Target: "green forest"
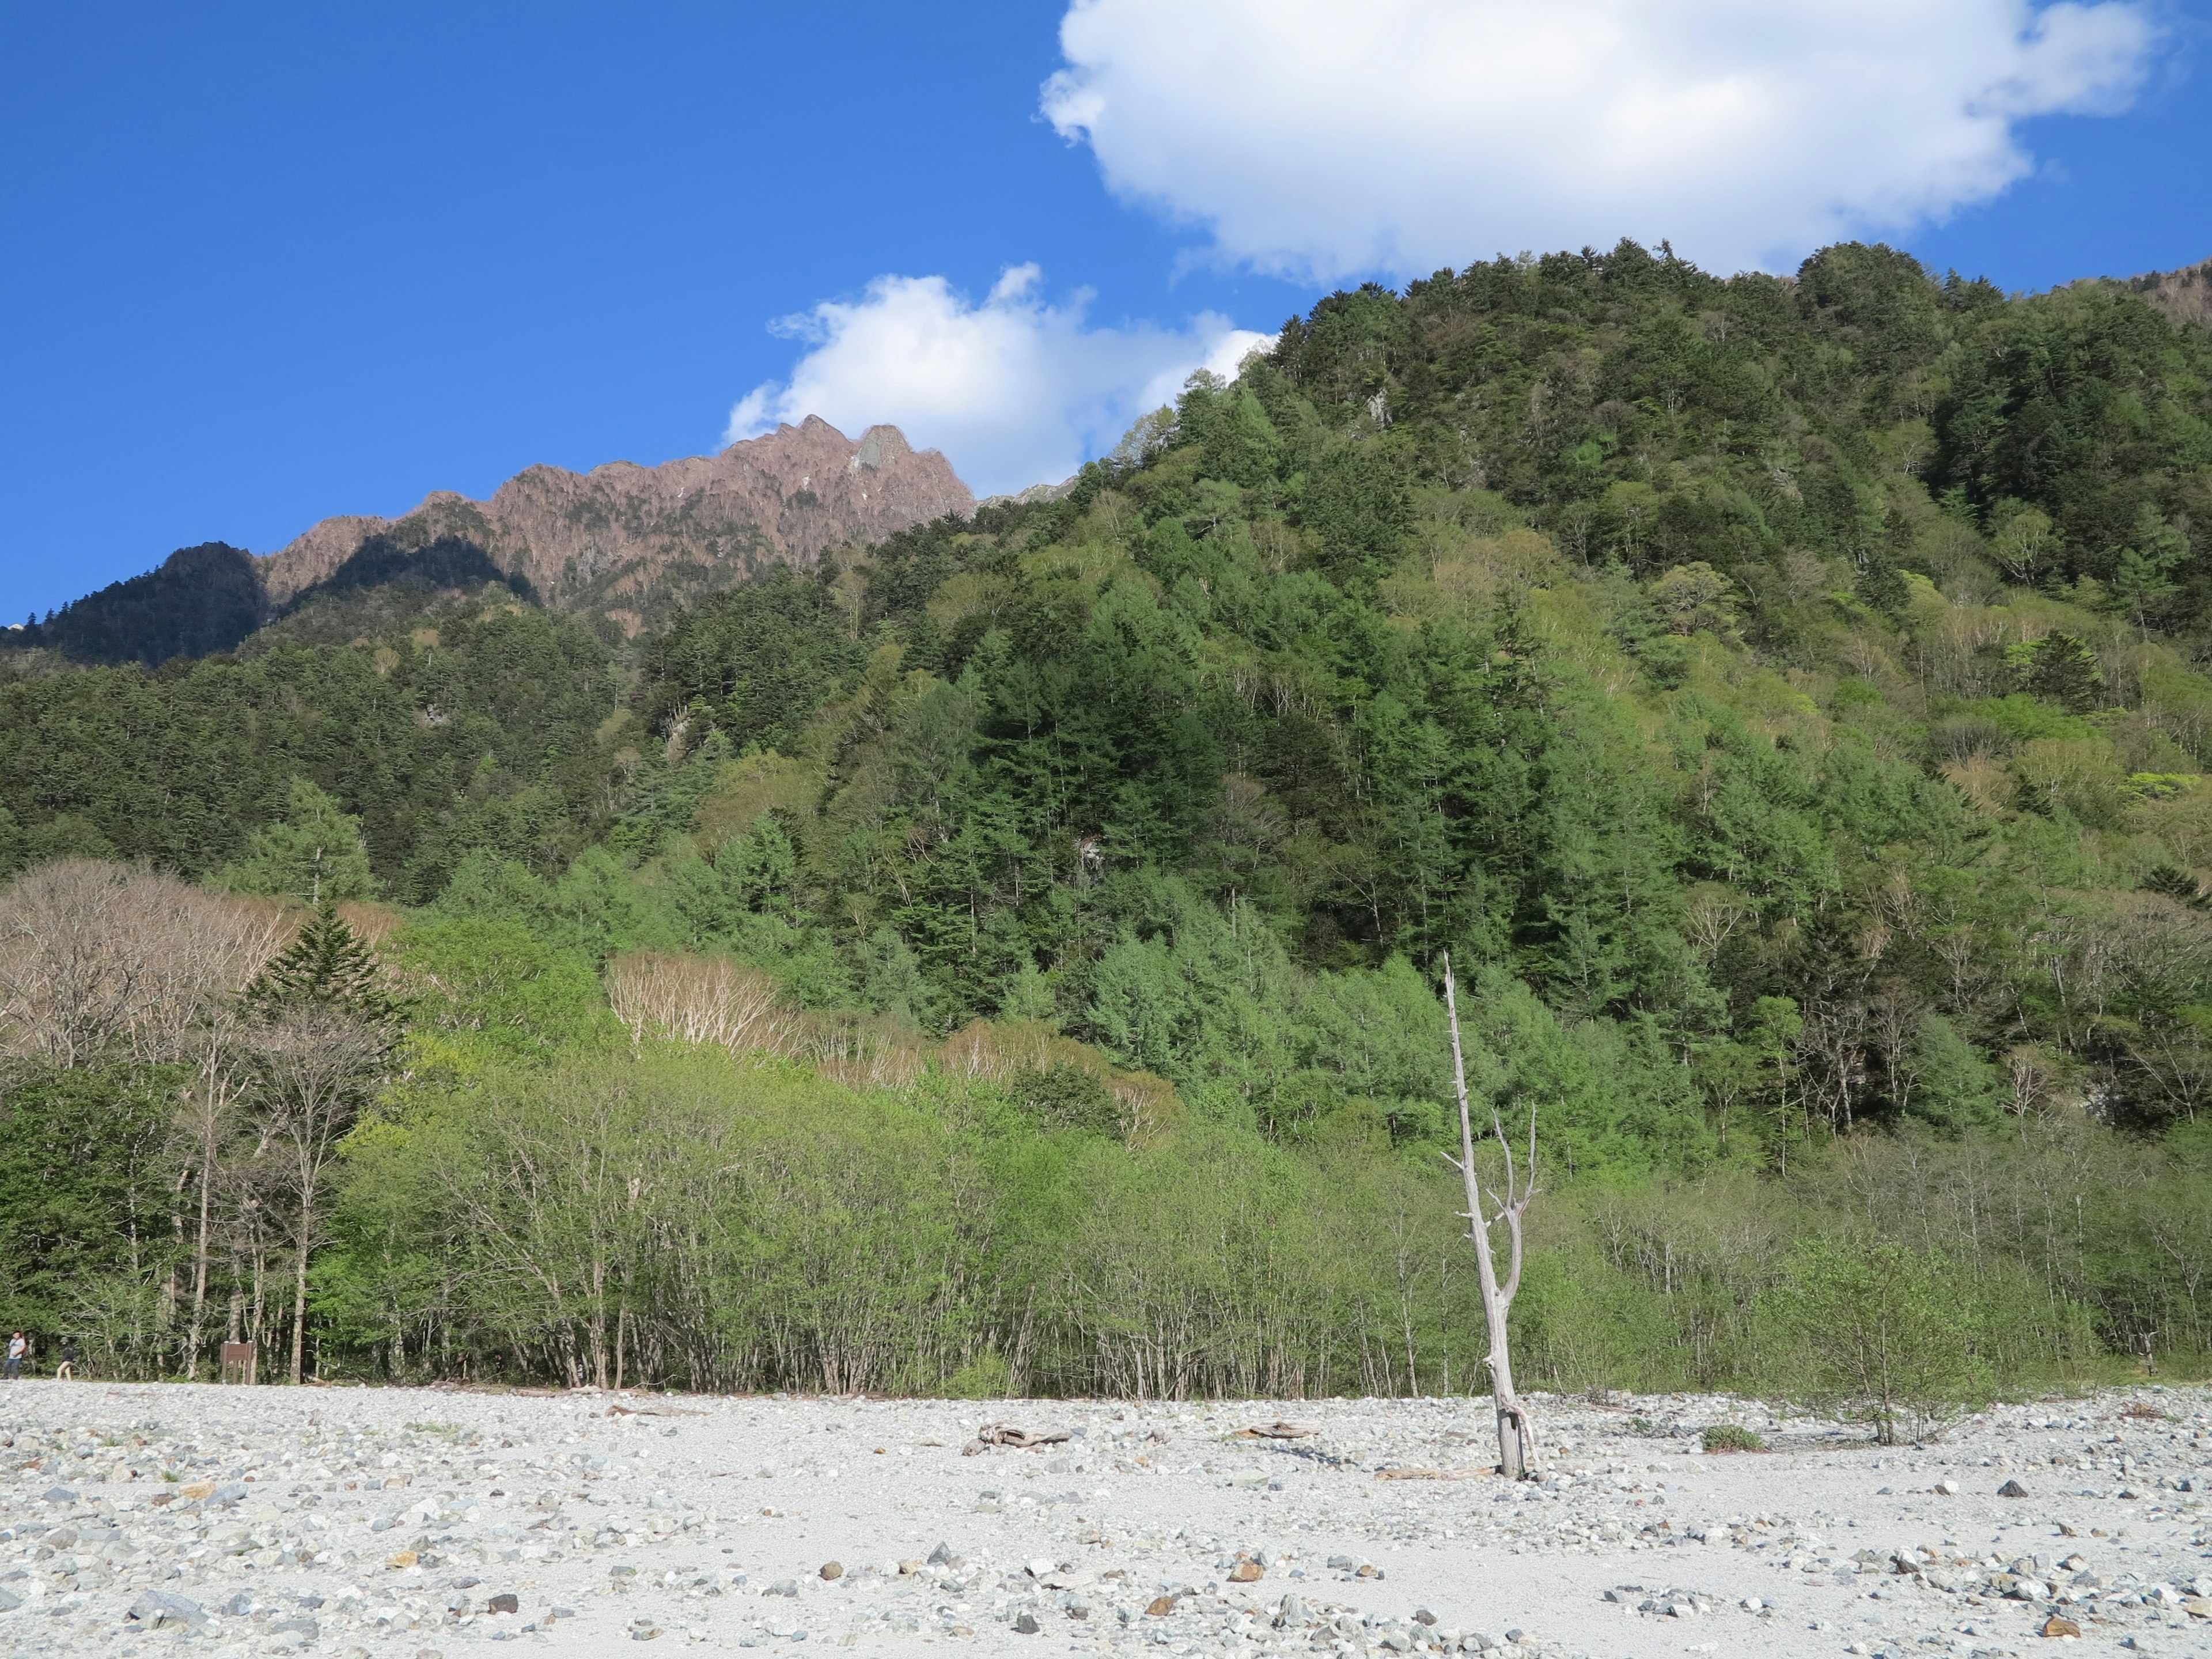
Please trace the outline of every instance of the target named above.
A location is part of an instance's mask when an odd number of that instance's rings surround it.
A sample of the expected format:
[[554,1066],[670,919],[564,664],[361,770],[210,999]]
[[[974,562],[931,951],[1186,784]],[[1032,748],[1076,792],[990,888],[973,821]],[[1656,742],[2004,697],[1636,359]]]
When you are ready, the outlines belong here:
[[707,599],[634,641],[495,583],[345,586],[197,658],[101,633],[106,664],[71,658],[64,629],[0,655],[0,1320],[78,1340],[113,1374],[209,1376],[216,1342],[249,1337],[286,1358],[264,1374],[1005,1395],[1480,1393],[1485,1338],[1459,1184],[1443,960],[1457,968],[1478,1107],[1536,1139],[1541,1185],[1515,1341],[1524,1389],[1735,1389],[1863,1402],[1845,1340],[1874,1324],[1917,1345],[1921,1405],[2206,1364],[2212,1322],[2212,333],[2112,283],[2014,296],[1875,245],[1828,247],[1790,276],[1717,276],[1627,242],[1331,295],[1225,383],[1202,374],[1055,501],[986,507]]

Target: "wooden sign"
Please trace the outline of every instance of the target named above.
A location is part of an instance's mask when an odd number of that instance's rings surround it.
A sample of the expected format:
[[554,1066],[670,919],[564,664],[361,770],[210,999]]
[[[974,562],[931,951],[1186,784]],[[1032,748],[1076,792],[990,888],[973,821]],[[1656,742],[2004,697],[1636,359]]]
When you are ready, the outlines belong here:
[[220,1351],[221,1381],[225,1383],[255,1384],[257,1378],[257,1344],[253,1342],[223,1342]]

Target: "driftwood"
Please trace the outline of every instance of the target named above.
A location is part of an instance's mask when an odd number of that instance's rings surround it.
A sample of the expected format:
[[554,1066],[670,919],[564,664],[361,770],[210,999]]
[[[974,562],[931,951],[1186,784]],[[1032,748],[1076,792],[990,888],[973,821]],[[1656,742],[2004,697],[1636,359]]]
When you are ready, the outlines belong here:
[[963,1455],[975,1455],[993,1446],[1000,1446],[1013,1449],[1033,1449],[1068,1441],[1071,1437],[1066,1431],[1029,1431],[1010,1425],[986,1425],[978,1430],[975,1441],[963,1449]]
[[1498,1473],[1493,1468],[1471,1468],[1451,1470],[1441,1470],[1422,1468],[1396,1468],[1378,1471],[1375,1478],[1379,1480],[1449,1480],[1481,1478]]
[[1253,1425],[1237,1431],[1236,1437],[1243,1439],[1293,1439],[1309,1437],[1320,1431],[1320,1425],[1279,1420],[1266,1425]]

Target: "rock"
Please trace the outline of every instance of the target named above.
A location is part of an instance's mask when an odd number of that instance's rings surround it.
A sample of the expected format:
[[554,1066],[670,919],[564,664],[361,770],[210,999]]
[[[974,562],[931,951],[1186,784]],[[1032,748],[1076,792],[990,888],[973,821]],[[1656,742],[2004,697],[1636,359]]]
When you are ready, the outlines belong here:
[[769,1595],[795,1598],[799,1592],[796,1580],[787,1577],[773,1582],[763,1593]]
[[927,1558],[927,1564],[935,1565],[948,1565],[954,1558],[949,1544],[940,1541]]
[[2212,1597],[2198,1595],[2183,1600],[2179,1604],[2182,1611],[2193,1617],[2204,1620],[2212,1620]]
[[71,1504],[77,1500],[77,1493],[70,1489],[56,1486],[43,1494],[44,1501],[52,1504]]
[[1231,1582],[1239,1583],[1248,1583],[1259,1581],[1264,1577],[1264,1570],[1255,1561],[1247,1560],[1239,1562],[1229,1571],[1228,1577]]
[[416,1566],[419,1559],[416,1552],[411,1549],[399,1551],[387,1559],[386,1566],[393,1570],[403,1570]]
[[131,1606],[126,1615],[130,1620],[142,1622],[153,1628],[159,1628],[166,1625],[196,1625],[205,1621],[206,1615],[198,1604],[182,1595],[173,1592],[149,1590],[140,1595]]
[[1173,1614],[1177,1599],[1172,1595],[1162,1595],[1152,1601],[1146,1608],[1146,1616],[1164,1617]]
[[2075,1620],[2053,1613],[2041,1627],[2040,1634],[2045,1638],[2079,1637],[2082,1634],[2080,1626]]
[[3,1587],[0,1587],[0,1613],[12,1611],[22,1606],[22,1598]]
[[1041,1627],[1036,1618],[1030,1613],[1024,1612],[1018,1616],[1013,1623],[1012,1628],[1017,1634],[1038,1634]]
[[1307,1621],[1308,1614],[1306,1607],[1302,1599],[1293,1593],[1284,1596],[1276,1611],[1273,1622],[1277,1627],[1293,1628],[1301,1626]]
[[178,1496],[186,1501],[204,1500],[212,1495],[215,1490],[215,1484],[211,1481],[196,1481],[183,1484],[179,1489]]
[[832,1560],[823,1565],[819,1570],[819,1577],[825,1581],[834,1581],[842,1577],[845,1571],[841,1563]]
[[1416,1609],[1413,1616],[1415,1622],[1428,1626],[1435,1626],[1438,1622],[1438,1618],[1432,1611],[1425,1607]]
[[503,1593],[489,1598],[487,1607],[488,1613],[496,1614],[514,1614],[519,1613],[519,1598],[514,1593]]
[[2029,1496],[2028,1491],[2015,1480],[2008,1480],[1997,1489],[1996,1496],[2008,1498],[2025,1498]]

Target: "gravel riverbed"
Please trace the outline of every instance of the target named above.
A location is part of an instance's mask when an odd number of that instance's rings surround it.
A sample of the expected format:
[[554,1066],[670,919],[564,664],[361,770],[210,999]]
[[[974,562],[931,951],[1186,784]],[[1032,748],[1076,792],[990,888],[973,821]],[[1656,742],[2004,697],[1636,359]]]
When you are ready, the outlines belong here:
[[[489,1640],[586,1656],[641,1640],[675,1649],[1177,1656],[1485,1652],[1498,1659],[1658,1659],[1659,1656],[2212,1654],[2212,1389],[2154,1389],[1991,1409],[1922,1448],[1876,1449],[1832,1423],[1774,1417],[1754,1402],[1699,1396],[1535,1401],[1550,1480],[1511,1486],[1493,1475],[1486,1403],[1453,1400],[1267,1402],[930,1401],[415,1389],[233,1388],[29,1381],[0,1384],[0,1654],[315,1656],[340,1659],[453,1659]],[[1701,1455],[1697,1431],[1725,1421],[1758,1429],[1766,1454]],[[997,1424],[1067,1437],[1032,1449],[978,1445],[978,1429]],[[1294,1438],[1239,1437],[1287,1418],[1314,1431]]]

